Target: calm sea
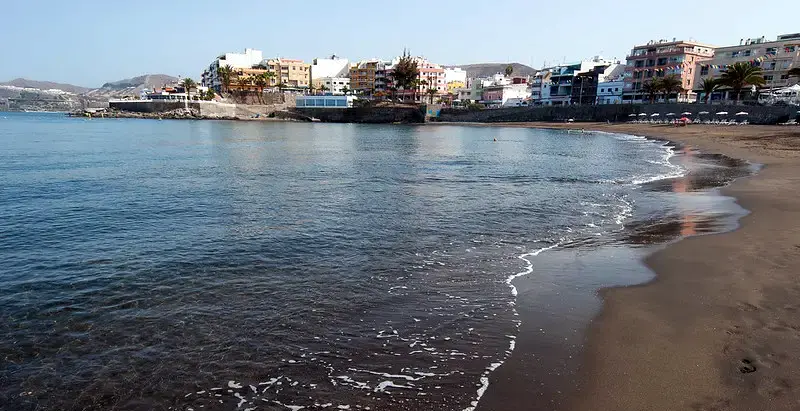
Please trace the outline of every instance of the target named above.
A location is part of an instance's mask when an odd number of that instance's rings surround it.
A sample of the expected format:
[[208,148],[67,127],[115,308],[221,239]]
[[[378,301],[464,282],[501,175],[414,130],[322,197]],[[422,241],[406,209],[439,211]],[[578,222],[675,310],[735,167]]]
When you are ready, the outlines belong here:
[[[511,355],[520,324],[512,278],[537,275],[530,261],[553,247],[578,248],[601,241],[629,241],[631,227],[677,210],[662,190],[646,190],[643,185],[683,174],[686,168],[668,161],[674,153],[666,144],[629,136],[511,128],[103,119],[75,119],[56,114],[0,114],[0,408],[10,410],[125,409],[279,409],[468,410],[484,391],[489,373]],[[585,281],[566,272],[561,281]]]

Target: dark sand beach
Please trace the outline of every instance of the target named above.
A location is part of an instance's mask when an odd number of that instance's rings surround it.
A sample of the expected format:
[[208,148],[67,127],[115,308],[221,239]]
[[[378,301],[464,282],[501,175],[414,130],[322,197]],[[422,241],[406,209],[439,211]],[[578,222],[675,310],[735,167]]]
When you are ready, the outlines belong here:
[[[589,328],[575,380],[579,382],[572,393],[560,393],[567,400],[550,408],[585,410],[800,410],[800,278],[800,142],[800,128],[775,126],[721,127],[695,125],[687,127],[623,124],[557,124],[531,123],[506,126],[572,128],[632,134],[670,140],[707,153],[716,153],[764,165],[756,175],[738,180],[721,190],[751,212],[740,220],[738,229],[717,235],[688,237],[645,257],[645,264],[656,273],[653,280],[642,285],[602,289],[602,309]],[[486,406],[506,409],[516,403],[516,409],[541,409],[525,398],[499,400],[488,394]],[[527,384],[523,364],[514,380],[506,380],[510,386]],[[515,354],[522,356],[527,349],[522,335]]]

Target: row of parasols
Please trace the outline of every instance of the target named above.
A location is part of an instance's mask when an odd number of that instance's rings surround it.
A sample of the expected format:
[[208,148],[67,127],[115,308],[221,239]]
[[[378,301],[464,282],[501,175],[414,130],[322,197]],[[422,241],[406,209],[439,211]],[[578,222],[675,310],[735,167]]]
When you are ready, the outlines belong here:
[[[630,114],[629,117],[647,117],[649,114],[643,113],[637,114]],[[726,111],[721,111],[714,114],[721,116],[726,116],[730,114]],[[700,116],[705,115],[710,115],[711,113],[707,111],[701,111],[696,114]],[[735,116],[746,116],[750,113],[744,112],[735,113]],[[687,117],[694,115],[690,112],[684,112],[680,116]],[[664,116],[670,117],[674,117],[677,115],[674,113],[668,113]],[[658,113],[654,113],[649,115],[650,117],[658,117],[661,115]]]

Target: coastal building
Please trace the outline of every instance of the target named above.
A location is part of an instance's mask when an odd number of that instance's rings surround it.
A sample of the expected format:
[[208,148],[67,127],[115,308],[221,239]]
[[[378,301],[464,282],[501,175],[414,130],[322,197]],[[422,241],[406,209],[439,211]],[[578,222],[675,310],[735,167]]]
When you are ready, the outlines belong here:
[[[573,89],[577,88],[578,96],[587,95],[582,90],[588,83],[587,77],[583,76],[576,82],[576,77],[583,73],[589,73],[594,71],[598,68],[596,72],[590,76],[593,83],[591,90],[595,90],[600,74],[612,66],[614,70],[619,61],[607,60],[600,56],[594,56],[593,58],[579,62],[567,63],[544,69],[542,70],[549,72],[549,79],[536,86],[533,90],[539,90],[539,99],[534,101],[534,105],[551,105],[560,106],[580,103],[580,98],[573,103]],[[594,95],[589,99],[585,100],[590,104],[594,104]],[[540,80],[546,76],[539,75]],[[537,80],[536,74],[533,81]]]
[[353,102],[358,98],[351,95],[298,95],[295,100],[296,107],[301,108],[341,108],[341,109],[353,107]]
[[218,74],[218,68],[229,66],[235,69],[248,69],[260,64],[263,60],[263,55],[262,51],[254,49],[246,48],[243,53],[224,53],[216,58],[201,75],[201,85],[211,88],[219,92],[222,86],[221,80]]
[[266,61],[264,65],[275,75],[271,80],[270,86],[282,85],[287,88],[292,88],[299,89],[308,88],[311,84],[311,65],[301,60],[297,59],[275,58]]
[[545,100],[549,99],[550,83],[551,71],[547,70],[538,70],[533,76],[530,83],[531,93],[531,105],[543,105],[543,99]]
[[373,59],[371,60],[363,60],[353,64],[349,67],[350,88],[354,91],[362,94],[366,94],[370,95],[374,94],[376,87],[376,72],[378,71],[379,65],[384,71],[384,78],[385,76],[385,63],[377,59]]
[[625,66],[617,62],[606,65],[602,65],[596,66],[587,71],[578,73],[573,80],[571,102],[572,104],[587,105],[598,104],[598,94],[600,89],[599,84],[604,83],[609,79],[617,79],[621,81],[624,76]]
[[323,78],[334,78],[349,77],[349,71],[350,65],[349,60],[338,57],[333,55],[329,58],[316,58],[312,61],[311,70],[312,80]]
[[468,80],[467,87],[461,88],[454,91],[455,96],[454,97],[453,103],[456,104],[464,105],[477,102],[482,100],[483,92],[483,82],[473,79]]
[[600,105],[607,104],[621,104],[623,95],[624,85],[625,84],[623,79],[613,79],[597,83],[597,95],[596,104]]
[[[703,79],[710,78],[719,79],[728,66],[740,62],[744,62],[761,67],[766,84],[761,88],[766,90],[766,94],[771,90],[778,90],[797,83],[798,78],[792,78],[787,74],[791,68],[800,67],[800,33],[779,35],[776,40],[768,41],[763,37],[748,39],[741,39],[738,45],[720,47],[715,49],[713,58],[702,61],[696,63],[692,85],[698,100],[704,100],[705,96],[701,87]],[[723,87],[712,96],[711,101],[732,98],[730,88]],[[742,94],[749,93],[749,90]]]
[[[461,87],[465,86],[467,82],[467,75],[466,71],[458,67],[452,67],[448,68],[444,68],[445,84],[449,85],[452,83],[463,84]],[[457,89],[458,87],[453,86]]]
[[312,80],[314,88],[331,94],[344,94],[350,91],[350,77],[325,77],[323,78],[317,78]]
[[680,80],[684,91],[679,93],[676,99],[680,102],[695,101],[696,93],[692,90],[695,86],[695,67],[697,63],[708,61],[714,57],[714,47],[693,41],[680,41],[673,39],[673,41],[663,40],[651,41],[646,44],[634,46],[630,55],[626,57],[627,62],[624,82],[623,101],[627,103],[640,103],[649,98],[643,90],[644,84],[650,80],[675,74]]

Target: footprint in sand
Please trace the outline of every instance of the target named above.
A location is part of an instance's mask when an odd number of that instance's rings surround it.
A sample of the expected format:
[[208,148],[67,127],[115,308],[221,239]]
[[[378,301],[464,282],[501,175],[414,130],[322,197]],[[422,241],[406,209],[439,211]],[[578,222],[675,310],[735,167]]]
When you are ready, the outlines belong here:
[[751,360],[747,359],[743,359],[741,360],[741,364],[739,367],[739,371],[744,374],[749,373],[755,372],[757,368],[753,365]]

